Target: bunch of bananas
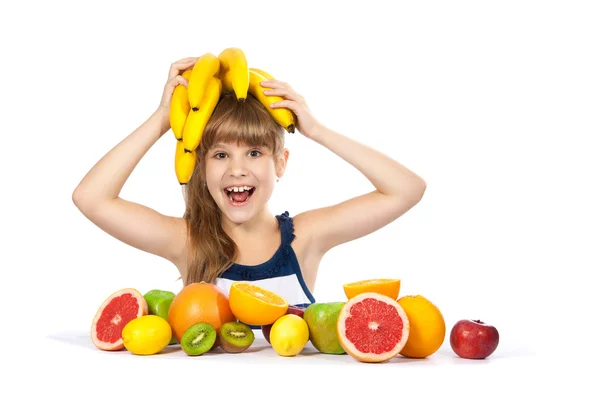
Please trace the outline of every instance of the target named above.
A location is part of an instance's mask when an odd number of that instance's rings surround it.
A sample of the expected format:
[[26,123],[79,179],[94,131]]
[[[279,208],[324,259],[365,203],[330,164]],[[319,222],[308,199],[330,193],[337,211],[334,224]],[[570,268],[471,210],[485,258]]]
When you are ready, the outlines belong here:
[[262,70],[254,68],[249,68],[245,55],[240,48],[228,48],[220,53],[218,57],[211,53],[207,53],[198,58],[194,66],[185,71],[182,76],[188,80],[188,87],[179,84],[175,89],[172,96],[170,112],[170,125],[177,141],[175,156],[175,168],[177,179],[181,185],[187,184],[193,172],[196,160],[196,150],[200,143],[204,129],[220,98],[222,91],[233,91],[239,102],[245,102],[248,92],[254,96],[267,110],[276,122],[292,134],[295,127],[294,115],[288,108],[271,109],[269,105],[282,100],[280,96],[267,96],[262,92],[268,88],[260,86],[260,81],[273,80],[273,76]]

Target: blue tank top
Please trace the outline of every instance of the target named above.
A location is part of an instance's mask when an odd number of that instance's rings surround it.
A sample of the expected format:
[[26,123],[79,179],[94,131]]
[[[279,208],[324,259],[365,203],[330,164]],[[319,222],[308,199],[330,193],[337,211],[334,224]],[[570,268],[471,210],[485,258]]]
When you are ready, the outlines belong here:
[[[291,244],[295,236],[293,222],[293,218],[289,216],[289,212],[285,211],[282,215],[275,215],[278,220],[281,238],[280,246],[273,256],[267,261],[258,265],[249,266],[235,263],[217,277],[215,283],[228,295],[232,283],[236,281],[250,282],[278,294],[287,300],[290,305],[306,307],[315,301],[303,278],[297,258]],[[255,329],[261,327],[250,326]]]

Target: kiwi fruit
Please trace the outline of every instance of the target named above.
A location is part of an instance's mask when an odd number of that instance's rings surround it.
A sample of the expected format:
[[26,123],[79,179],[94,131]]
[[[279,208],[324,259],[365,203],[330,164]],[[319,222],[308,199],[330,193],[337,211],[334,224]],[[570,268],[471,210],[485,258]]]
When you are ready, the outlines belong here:
[[218,332],[217,330],[216,338],[215,342],[210,351],[213,351],[219,348],[220,346],[220,342],[218,334]]
[[239,353],[251,346],[255,339],[255,335],[250,327],[242,323],[233,321],[233,322],[224,323],[220,329],[218,335],[218,339],[221,349],[229,353]]
[[214,327],[210,323],[200,322],[189,327],[182,336],[180,344],[185,353],[191,356],[196,356],[201,355],[210,350],[215,343],[217,337],[217,333]]

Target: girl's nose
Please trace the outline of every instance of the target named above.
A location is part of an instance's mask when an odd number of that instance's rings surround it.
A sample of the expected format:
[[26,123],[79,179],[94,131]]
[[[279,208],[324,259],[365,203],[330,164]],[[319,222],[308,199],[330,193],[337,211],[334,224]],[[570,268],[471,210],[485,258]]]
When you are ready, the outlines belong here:
[[247,167],[244,160],[242,159],[238,159],[232,158],[230,163],[229,170],[231,175],[236,177],[241,176],[246,176],[247,174]]

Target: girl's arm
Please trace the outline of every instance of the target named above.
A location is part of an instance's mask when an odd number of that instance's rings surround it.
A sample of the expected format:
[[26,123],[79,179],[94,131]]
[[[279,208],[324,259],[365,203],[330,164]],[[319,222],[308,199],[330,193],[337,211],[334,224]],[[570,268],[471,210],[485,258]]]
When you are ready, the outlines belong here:
[[395,160],[372,148],[318,124],[308,137],[327,148],[359,170],[376,187],[375,191],[356,197],[335,205],[308,211],[295,216],[295,221],[302,221],[310,231],[312,249],[321,255],[331,248],[374,232],[395,220],[408,211],[420,201],[426,189],[426,181]]
[[183,218],[165,216],[148,207],[120,198],[119,194],[126,181],[143,156],[170,127],[169,120],[170,100],[175,86],[179,84],[187,85],[187,80],[178,74],[195,63],[196,58],[181,59],[172,65],[159,108],[140,126],[101,158],[85,176],[73,192],[72,199],[79,210],[91,221],[110,235],[134,247],[170,260],[179,267],[184,254],[187,235],[186,224]]

